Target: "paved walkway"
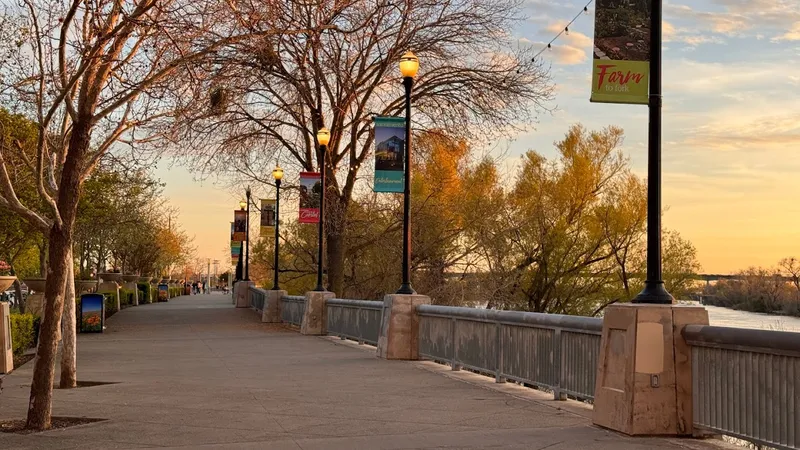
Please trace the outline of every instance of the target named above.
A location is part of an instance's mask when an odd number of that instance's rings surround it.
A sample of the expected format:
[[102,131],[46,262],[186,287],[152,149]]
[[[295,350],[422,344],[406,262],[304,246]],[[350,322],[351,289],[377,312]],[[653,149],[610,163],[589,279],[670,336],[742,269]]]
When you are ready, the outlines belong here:
[[[591,426],[587,407],[577,402],[553,402],[544,394],[507,384],[497,385],[490,379],[425,362],[397,362],[375,359],[374,350],[330,338],[306,337],[282,327],[260,323],[260,316],[250,310],[232,308],[228,295],[216,294],[178,298],[166,303],[129,308],[110,318],[104,335],[79,335],[79,380],[118,383],[55,392],[54,415],[104,418],[108,421],[25,436],[0,434],[1,449],[146,448],[292,449],[378,449],[479,448],[575,450],[715,449],[719,445],[706,441],[629,438]],[[25,415],[32,366],[31,362],[4,378],[0,403],[0,419],[19,418]]]

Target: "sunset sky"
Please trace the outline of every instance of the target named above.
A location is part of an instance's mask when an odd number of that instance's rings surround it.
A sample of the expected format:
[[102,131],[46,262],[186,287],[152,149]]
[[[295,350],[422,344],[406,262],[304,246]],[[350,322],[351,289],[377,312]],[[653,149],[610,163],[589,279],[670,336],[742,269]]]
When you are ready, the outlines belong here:
[[[800,7],[795,0],[684,0],[664,4],[664,39],[663,204],[667,209],[664,226],[677,230],[696,245],[704,273],[727,273],[753,265],[774,266],[781,257],[800,256],[800,205],[796,197],[800,191],[800,53]],[[582,15],[543,57],[552,65],[551,70],[557,89],[554,114],[542,115],[531,131],[518,136],[508,147],[510,166],[524,150],[534,149],[550,156],[554,155],[553,142],[561,138],[571,124],[580,122],[592,130],[615,124],[626,130],[625,150],[639,175],[646,173],[647,106],[589,104],[593,25],[593,7],[589,5],[589,14]],[[242,194],[229,193],[223,186],[194,182],[187,169],[161,163],[155,174],[167,182],[166,194],[180,210],[181,224],[194,237],[199,256],[221,260],[221,268],[231,261],[228,256],[229,222]],[[542,48],[586,3],[552,0],[526,0],[527,20],[514,32],[522,44]],[[296,205],[288,205],[284,215],[296,210]]]

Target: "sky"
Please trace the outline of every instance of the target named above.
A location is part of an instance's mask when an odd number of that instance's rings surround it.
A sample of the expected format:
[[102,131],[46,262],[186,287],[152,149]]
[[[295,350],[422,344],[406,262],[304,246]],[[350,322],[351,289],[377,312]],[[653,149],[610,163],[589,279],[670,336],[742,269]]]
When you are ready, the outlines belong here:
[[[800,255],[800,175],[800,43],[800,7],[795,0],[681,0],[664,3],[662,167],[664,226],[677,230],[696,246],[703,273],[730,273],[751,266],[775,266],[781,258]],[[553,142],[562,138],[571,124],[580,123],[592,130],[614,125],[624,128],[626,136],[623,151],[630,157],[634,170],[643,177],[647,170],[647,106],[589,103],[594,9],[590,4],[588,14],[582,14],[542,57],[549,63],[556,90],[554,112],[542,115],[529,131],[522,133],[508,144],[507,154],[511,165],[529,148],[554,157]],[[230,262],[227,254],[229,225],[240,196],[210,182],[196,183],[185,168],[160,164],[155,174],[167,183],[166,194],[180,210],[181,224],[194,237],[198,256],[221,260],[221,267]],[[525,0],[524,14],[528,17],[513,33],[520,42],[542,49],[584,6],[586,1]]]

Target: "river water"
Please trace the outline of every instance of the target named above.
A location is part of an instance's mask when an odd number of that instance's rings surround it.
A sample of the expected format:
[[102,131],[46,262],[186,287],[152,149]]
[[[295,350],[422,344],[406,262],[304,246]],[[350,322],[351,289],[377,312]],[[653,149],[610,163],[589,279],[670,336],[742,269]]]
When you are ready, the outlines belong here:
[[784,331],[800,332],[800,317],[783,316],[767,314],[755,313],[714,306],[705,306],[708,311],[710,325],[719,326],[747,328],[771,330]]

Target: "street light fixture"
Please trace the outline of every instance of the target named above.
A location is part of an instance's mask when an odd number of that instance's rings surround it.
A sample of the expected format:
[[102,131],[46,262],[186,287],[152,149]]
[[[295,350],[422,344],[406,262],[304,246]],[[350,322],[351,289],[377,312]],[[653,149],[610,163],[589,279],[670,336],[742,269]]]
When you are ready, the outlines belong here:
[[246,209],[247,213],[246,222],[246,250],[247,250],[245,262],[244,272],[244,281],[250,281],[249,276],[249,221],[250,215],[251,191],[249,185],[246,189]]
[[246,200],[243,199],[239,201],[240,210],[245,210],[245,208],[247,205],[247,204]]
[[317,280],[317,285],[314,291],[325,291],[323,284],[323,243],[324,224],[325,214],[325,196],[326,188],[327,148],[330,138],[330,131],[324,127],[319,129],[316,136],[320,149],[320,182],[321,190],[319,210],[318,231],[318,257]]
[[272,173],[275,181],[276,189],[276,200],[274,216],[275,222],[275,238],[274,261],[274,282],[272,290],[279,290],[279,211],[280,189],[282,179],[284,172],[280,166],[276,166]]
[[417,73],[419,66],[419,59],[410,51],[408,51],[401,57],[399,65],[400,71],[403,77],[403,84],[405,88],[405,158],[404,191],[403,230],[403,243],[402,284],[396,293],[401,294],[414,294],[415,292],[411,285],[410,278],[411,245],[410,208],[411,150],[411,129],[410,125],[411,117],[411,95],[414,79]]

